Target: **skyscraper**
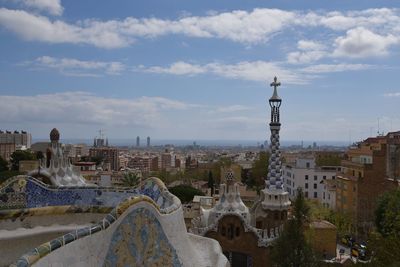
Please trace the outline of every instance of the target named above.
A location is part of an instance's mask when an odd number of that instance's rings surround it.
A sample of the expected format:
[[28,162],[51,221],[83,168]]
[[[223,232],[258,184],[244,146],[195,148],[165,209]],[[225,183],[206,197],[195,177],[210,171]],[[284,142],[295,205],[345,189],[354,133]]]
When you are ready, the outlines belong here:
[[147,140],[147,147],[150,147],[150,137],[148,135]]
[[141,137],[137,136],[136,141],[136,147],[139,147],[140,145],[140,138]]

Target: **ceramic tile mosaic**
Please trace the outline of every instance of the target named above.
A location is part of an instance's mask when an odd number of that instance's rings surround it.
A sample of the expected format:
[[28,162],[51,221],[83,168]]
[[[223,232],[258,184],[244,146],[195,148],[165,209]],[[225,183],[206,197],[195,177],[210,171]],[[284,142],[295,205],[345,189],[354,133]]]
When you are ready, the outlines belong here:
[[106,258],[103,266],[107,267],[112,266],[181,266],[176,252],[169,242],[159,222],[152,212],[143,208],[135,210],[125,217],[113,234]]
[[[119,226],[118,229],[123,229],[119,232],[116,230],[113,236],[113,240],[116,240],[115,233],[120,236],[127,234],[121,232],[127,230],[130,235],[134,232],[136,236],[142,232],[150,236],[145,238],[147,243],[144,247],[143,243],[135,248],[136,253],[146,253],[146,255],[141,255],[139,258],[148,257],[148,260],[153,262],[154,264],[148,266],[181,266],[175,250],[170,244],[157,218],[148,210],[143,208],[140,208],[132,211],[120,224],[126,226]],[[140,195],[129,197],[120,203],[100,222],[89,227],[86,227],[69,233],[41,245],[22,256],[16,263],[10,266],[26,267],[30,266],[41,258],[55,250],[78,239],[88,236],[106,229],[111,225],[116,222],[129,207],[141,202],[146,202],[151,204],[159,212],[159,207],[153,200],[146,196]],[[124,256],[120,254],[114,254],[110,253],[109,263],[113,259],[117,259]],[[109,250],[116,246],[116,241],[110,245]],[[105,265],[106,266],[117,266],[115,265]],[[156,263],[162,265],[153,265]],[[132,221],[135,225],[132,226]],[[132,244],[129,248],[133,246]],[[117,252],[117,250],[112,251]]]
[[80,206],[101,206],[114,207],[125,198],[135,195],[141,194],[151,197],[162,209],[171,202],[165,199],[162,192],[166,187],[157,179],[149,179],[145,181],[143,186],[138,189],[118,189],[95,187],[90,188],[86,187],[50,187],[40,182],[34,178],[25,176],[20,176],[12,179],[5,187],[0,188],[0,210],[9,209],[36,208],[36,207],[59,206],[71,205]]

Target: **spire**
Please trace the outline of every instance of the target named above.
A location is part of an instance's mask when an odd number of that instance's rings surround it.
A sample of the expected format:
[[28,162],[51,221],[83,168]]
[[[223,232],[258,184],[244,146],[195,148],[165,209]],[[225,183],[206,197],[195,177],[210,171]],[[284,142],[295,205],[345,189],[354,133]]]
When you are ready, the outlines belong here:
[[269,99],[269,103],[271,108],[271,116],[270,129],[271,133],[270,142],[270,154],[268,173],[266,181],[266,189],[272,189],[283,190],[283,183],[281,173],[281,167],[280,150],[279,148],[280,144],[280,140],[279,133],[281,124],[280,123],[280,114],[279,109],[282,101],[279,97],[277,93],[277,87],[281,85],[280,82],[277,82],[277,77],[274,77],[274,81],[269,85],[274,88],[273,96]]

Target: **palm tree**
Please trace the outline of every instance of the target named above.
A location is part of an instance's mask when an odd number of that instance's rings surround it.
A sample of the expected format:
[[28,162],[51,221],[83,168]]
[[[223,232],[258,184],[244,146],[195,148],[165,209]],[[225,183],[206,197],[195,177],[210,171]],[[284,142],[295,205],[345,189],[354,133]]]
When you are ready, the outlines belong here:
[[127,187],[132,187],[136,186],[139,182],[140,180],[139,176],[135,173],[128,172],[130,173],[125,173],[123,178],[122,181],[123,185]]

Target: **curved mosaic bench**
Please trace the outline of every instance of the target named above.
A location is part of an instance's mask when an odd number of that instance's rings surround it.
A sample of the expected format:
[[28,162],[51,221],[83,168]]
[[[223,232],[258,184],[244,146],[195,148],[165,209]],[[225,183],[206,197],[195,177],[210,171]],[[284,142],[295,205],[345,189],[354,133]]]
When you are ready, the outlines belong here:
[[[147,209],[143,208],[139,208],[125,216],[114,233],[105,259],[104,266],[115,266],[115,260],[125,261],[124,256],[118,254],[118,251],[132,247],[135,240],[136,248],[135,253],[130,251],[131,256],[130,260],[137,260],[144,261],[149,263],[160,262],[161,266],[181,266],[175,250],[169,243],[160,224],[153,214]],[[11,265],[21,267],[26,266],[30,266],[48,254],[68,244],[77,240],[105,230],[117,221],[130,207],[143,202],[150,204],[156,211],[161,214],[159,206],[150,197],[142,195],[130,197],[122,202],[116,207],[100,222],[89,227],[83,228],[67,234],[41,245],[22,256],[16,263]],[[137,240],[138,237],[148,236],[152,237],[151,244],[139,248]],[[148,252],[155,249],[153,254]],[[135,235],[136,239],[131,237]],[[142,257],[147,254],[146,258]],[[121,248],[121,244],[125,246]]]
[[[11,266],[19,266],[23,267],[34,265],[46,266],[50,265],[67,266],[128,266],[228,266],[228,263],[218,243],[214,240],[188,234],[184,223],[182,206],[180,200],[169,191],[161,180],[153,177],[148,179],[135,189],[90,188],[56,188],[45,185],[33,178],[20,176],[7,183],[0,191],[17,185],[21,178],[28,184],[29,180],[46,190],[60,191],[75,190],[74,192],[89,192],[86,190],[99,190],[103,192],[136,193],[123,199],[98,223],[71,232],[38,246],[22,256]],[[15,218],[33,215],[48,215],[86,212],[103,213],[109,211],[110,207],[104,206],[82,206],[69,205],[65,206],[53,206],[7,210],[0,211],[0,218]]]
[[0,210],[21,209],[26,209],[53,206],[77,206],[81,207],[90,206],[99,206],[114,207],[125,198],[135,195],[146,195],[152,198],[163,210],[173,204],[173,198],[161,180],[154,177],[145,180],[142,185],[135,189],[129,188],[93,187],[56,187],[47,185],[32,177],[26,176],[17,176],[7,181],[0,190]]

